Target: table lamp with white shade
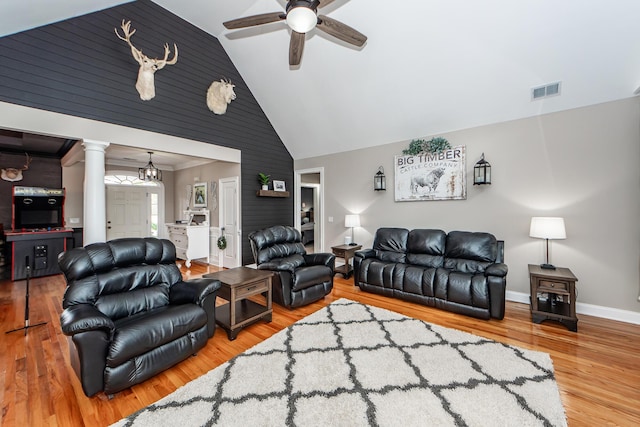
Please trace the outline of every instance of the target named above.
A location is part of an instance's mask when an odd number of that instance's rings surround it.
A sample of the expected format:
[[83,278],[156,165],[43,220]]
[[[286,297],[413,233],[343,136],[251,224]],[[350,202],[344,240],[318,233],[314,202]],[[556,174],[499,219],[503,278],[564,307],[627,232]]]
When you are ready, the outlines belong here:
[[532,217],[530,227],[530,237],[545,239],[546,241],[546,262],[540,265],[541,268],[546,269],[555,269],[556,267],[549,262],[549,239],[566,239],[566,233],[564,219],[559,217]]
[[346,214],[345,217],[345,227],[351,228],[351,237],[347,236],[345,239],[345,243],[353,246],[358,245],[354,241],[354,227],[360,227],[360,219],[359,215],[355,214]]

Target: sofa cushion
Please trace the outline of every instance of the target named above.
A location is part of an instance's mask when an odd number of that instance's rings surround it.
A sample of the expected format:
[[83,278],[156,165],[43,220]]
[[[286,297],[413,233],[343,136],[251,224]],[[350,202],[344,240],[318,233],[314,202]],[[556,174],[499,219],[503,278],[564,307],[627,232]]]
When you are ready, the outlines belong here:
[[183,336],[188,333],[199,329],[207,323],[207,316],[205,311],[194,303],[172,306],[167,306],[122,319],[116,323],[116,329],[112,340],[109,346],[107,356],[107,366],[115,367],[135,357]]
[[489,308],[489,294],[488,281],[484,275],[455,272],[450,272],[448,279],[448,291],[447,300],[453,302],[469,306],[487,309]]
[[466,273],[483,273],[487,267],[495,262],[498,251],[496,238],[492,234],[480,232],[451,231],[447,236],[444,266],[448,269]]
[[117,320],[121,318],[135,315],[141,312],[148,311],[168,305],[170,289],[168,283],[162,283],[153,286],[134,289],[128,292],[120,292],[99,297],[95,304],[96,308],[113,320]]
[[409,230],[402,228],[381,228],[377,230],[374,241],[373,248],[376,254],[376,258],[384,262],[395,262],[404,263],[406,259],[407,241]]
[[407,253],[406,262],[409,264],[434,268],[443,266],[444,260],[446,238],[446,234],[443,230],[425,229],[414,229],[409,232],[407,242]]

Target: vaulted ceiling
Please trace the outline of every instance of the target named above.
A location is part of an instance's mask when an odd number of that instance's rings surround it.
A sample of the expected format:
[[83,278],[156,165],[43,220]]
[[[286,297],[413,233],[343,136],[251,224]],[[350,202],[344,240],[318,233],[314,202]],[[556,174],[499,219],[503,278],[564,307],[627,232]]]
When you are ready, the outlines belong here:
[[[218,38],[294,159],[298,159],[441,134],[445,132],[527,117],[631,97],[640,86],[640,2],[636,0],[473,0],[416,0],[392,1],[336,0],[320,12],[355,28],[369,39],[362,48],[355,48],[315,29],[308,33],[300,67],[289,67],[288,60],[290,31],[283,21],[246,29],[226,30],[221,23],[232,19],[261,13],[284,11],[285,0],[153,0],[154,2]],[[124,3],[115,0],[4,0],[0,4],[0,36],[17,32]],[[532,88],[560,82],[560,95],[532,101]],[[222,77],[212,70],[212,80]],[[233,103],[227,113],[233,114]]]

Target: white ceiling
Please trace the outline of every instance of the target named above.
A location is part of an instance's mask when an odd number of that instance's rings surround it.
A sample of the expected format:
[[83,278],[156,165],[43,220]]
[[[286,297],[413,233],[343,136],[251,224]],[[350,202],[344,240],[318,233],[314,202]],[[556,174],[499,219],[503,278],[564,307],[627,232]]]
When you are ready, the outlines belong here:
[[[289,30],[283,22],[235,31],[225,30],[221,22],[244,16],[284,10],[285,0],[152,0],[158,4],[218,38],[294,159],[298,159],[441,134],[445,132],[574,108],[631,97],[640,84],[640,0],[406,0],[399,2],[375,0],[337,0],[320,12],[355,28],[369,37],[362,49],[354,48],[316,30],[308,34],[301,66],[293,70],[288,64]],[[127,2],[108,0],[3,0],[0,4],[0,36]],[[531,88],[561,81],[561,96],[531,101]],[[233,103],[227,113],[233,114]]]

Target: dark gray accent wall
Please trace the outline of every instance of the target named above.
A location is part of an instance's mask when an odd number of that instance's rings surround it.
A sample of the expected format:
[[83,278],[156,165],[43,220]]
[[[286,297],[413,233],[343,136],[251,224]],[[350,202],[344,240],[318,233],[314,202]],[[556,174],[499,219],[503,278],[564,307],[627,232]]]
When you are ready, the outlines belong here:
[[[0,100],[8,102],[175,136],[238,149],[242,151],[241,182],[243,264],[253,262],[247,234],[271,224],[293,224],[293,198],[260,198],[256,196],[258,172],[264,172],[276,179],[287,181],[287,189],[293,188],[293,160],[240,75],[217,39],[148,0],[138,1],[9,36],[0,39]],[[138,65],[133,59],[128,45],[114,35],[114,27],[119,28],[122,19],[131,20],[136,31],[132,43],[150,57],[163,57],[163,43],[177,44],[179,51],[178,63],[157,72],[155,76],[156,98],[143,102],[135,89]],[[231,103],[225,115],[213,115],[206,106],[206,92],[211,82],[223,77],[230,79],[236,86],[237,99]]]

